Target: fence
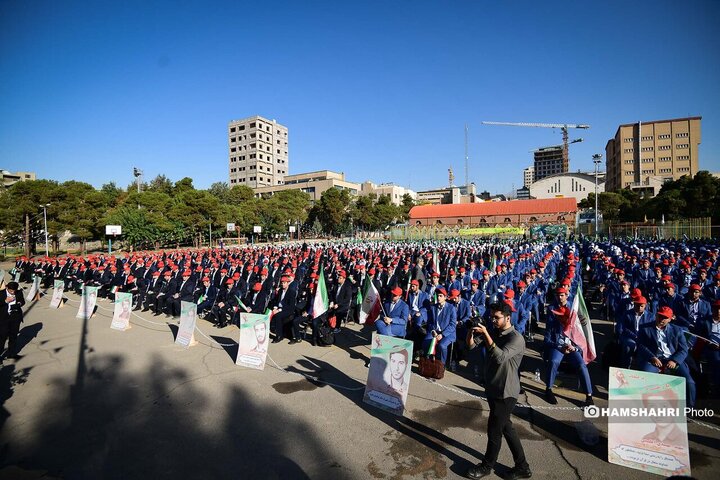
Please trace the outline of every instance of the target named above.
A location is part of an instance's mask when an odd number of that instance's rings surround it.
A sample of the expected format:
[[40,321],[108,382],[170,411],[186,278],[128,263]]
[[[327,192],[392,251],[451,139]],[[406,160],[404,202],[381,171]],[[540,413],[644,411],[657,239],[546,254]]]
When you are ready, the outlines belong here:
[[522,237],[527,234],[527,229],[520,227],[507,227],[503,226],[493,227],[476,227],[470,228],[466,226],[450,225],[439,225],[420,226],[418,225],[393,227],[389,232],[389,238],[392,240],[437,240],[462,237],[464,238],[475,237],[496,237],[505,238]]
[[720,226],[712,226],[710,217],[695,218],[672,221],[668,221],[663,223],[624,223],[612,224],[608,227],[610,236],[615,237],[646,238],[668,239],[673,238],[677,239],[686,238],[709,238],[716,237],[720,229]]

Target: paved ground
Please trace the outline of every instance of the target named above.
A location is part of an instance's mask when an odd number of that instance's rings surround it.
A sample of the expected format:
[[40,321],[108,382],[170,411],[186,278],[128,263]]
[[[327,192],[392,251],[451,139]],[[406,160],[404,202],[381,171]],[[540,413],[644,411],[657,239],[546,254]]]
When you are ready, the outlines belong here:
[[[395,417],[361,402],[369,353],[369,334],[352,325],[340,336],[338,346],[319,348],[305,343],[272,345],[265,371],[246,370],[234,364],[238,330],[234,326],[219,330],[202,320],[198,327],[213,340],[230,346],[222,347],[198,335],[199,345],[186,350],[173,344],[176,327],[148,314],[133,318],[133,328],[125,332],[110,330],[111,304],[102,300],[97,314],[85,324],[76,318],[78,296],[69,294],[71,302],[59,310],[49,309],[49,295],[28,307],[21,334],[23,349],[19,361],[5,361],[0,374],[0,478],[192,478],[376,479],[459,478],[485,452],[487,408],[483,390],[463,368],[434,384],[414,374],[405,417]],[[658,477],[607,463],[606,424],[584,422],[580,409],[550,409],[540,396],[543,388],[526,373],[523,382],[528,393],[520,400],[537,408],[517,408],[515,420],[536,478],[589,479]],[[689,423],[693,475],[698,478],[715,478],[720,461],[720,431]],[[580,405],[583,395],[559,387],[560,407]],[[508,449],[504,446],[496,472],[501,475],[512,464]],[[597,434],[597,444],[584,444],[577,432],[584,427]],[[532,350],[522,366],[532,372],[540,362]],[[596,364],[591,372],[595,385],[608,385]],[[604,406],[607,392],[600,386],[596,402]],[[563,377],[567,385],[574,382],[572,375]]]

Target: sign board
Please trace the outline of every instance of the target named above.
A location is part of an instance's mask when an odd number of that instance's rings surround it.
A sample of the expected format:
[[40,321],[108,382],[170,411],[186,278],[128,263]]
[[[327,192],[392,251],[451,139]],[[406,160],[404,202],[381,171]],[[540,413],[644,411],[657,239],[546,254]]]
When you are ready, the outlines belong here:
[[235,364],[249,368],[263,370],[265,365],[268,350],[270,327],[269,322],[270,318],[270,314],[262,314],[240,313],[240,333],[238,345],[238,352]]
[[132,293],[115,293],[115,301],[114,312],[111,327],[113,329],[124,331],[131,328],[130,320],[132,305]]
[[121,235],[122,233],[122,227],[119,225],[106,225],[105,227],[106,235]]
[[50,304],[50,308],[59,308],[62,304],[64,289],[64,280],[54,280],[54,288],[52,298]]
[[253,233],[262,233],[262,226],[256,226],[258,225],[254,226],[253,227]]
[[289,226],[289,233],[295,233],[296,231],[296,226]]
[[684,377],[610,367],[609,380],[609,396],[607,417],[608,425],[608,462],[660,475],[664,477],[691,475],[685,402],[686,387]]
[[236,225],[233,223],[227,223],[226,226],[226,231],[228,232],[232,232],[236,230]]
[[93,315],[97,300],[97,293],[99,288],[91,286],[84,286],[82,291],[82,295],[80,304],[76,318],[83,319],[89,319]]
[[185,348],[196,345],[198,343],[194,338],[194,331],[196,326],[197,316],[197,305],[192,302],[181,301],[181,317],[180,324],[175,343],[184,346]]
[[411,364],[413,356],[413,341],[373,333],[371,347],[371,358],[363,401],[367,403],[397,415],[403,415],[407,398],[411,371]]

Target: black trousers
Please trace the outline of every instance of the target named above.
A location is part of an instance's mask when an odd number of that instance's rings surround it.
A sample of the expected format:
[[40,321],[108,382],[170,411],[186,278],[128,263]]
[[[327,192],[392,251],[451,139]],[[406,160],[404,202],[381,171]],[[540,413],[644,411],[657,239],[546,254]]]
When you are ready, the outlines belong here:
[[8,350],[8,355],[13,355],[17,353],[16,348],[16,342],[20,327],[20,320],[12,319],[4,320],[0,323],[0,355],[5,348],[5,344],[9,339]]
[[511,415],[517,400],[516,398],[506,398],[502,399],[488,398],[490,410],[488,422],[488,442],[484,459],[484,463],[493,468],[498,457],[502,443],[502,437],[505,437],[514,459],[515,466],[520,467],[527,467],[528,465],[522,445],[511,421]]

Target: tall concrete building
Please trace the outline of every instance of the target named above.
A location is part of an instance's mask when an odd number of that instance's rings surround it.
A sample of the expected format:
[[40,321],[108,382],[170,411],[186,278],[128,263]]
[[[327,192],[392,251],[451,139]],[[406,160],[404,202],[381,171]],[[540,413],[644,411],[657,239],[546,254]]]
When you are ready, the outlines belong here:
[[523,186],[525,187],[529,187],[534,181],[534,175],[535,169],[534,165],[531,165],[523,170]]
[[274,120],[269,120],[258,115],[244,119],[231,121],[228,126],[229,170],[229,186],[244,185],[254,188],[282,185],[289,170],[288,155],[288,129]]
[[535,182],[550,175],[568,172],[569,166],[569,162],[563,157],[563,147],[560,145],[554,146],[544,147],[534,151],[534,172],[533,181]]
[[607,174],[606,191],[615,191],[625,188],[631,188],[650,195],[657,194],[662,183],[680,178],[685,175],[695,175],[699,169],[699,146],[701,142],[701,116],[684,118],[625,124],[619,126],[614,138],[609,140],[606,146],[606,166]]
[[17,172],[13,173],[7,170],[0,169],[0,177],[2,182],[1,184],[4,188],[8,188],[19,181],[23,181],[36,180],[36,174],[33,172]]

